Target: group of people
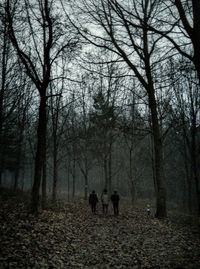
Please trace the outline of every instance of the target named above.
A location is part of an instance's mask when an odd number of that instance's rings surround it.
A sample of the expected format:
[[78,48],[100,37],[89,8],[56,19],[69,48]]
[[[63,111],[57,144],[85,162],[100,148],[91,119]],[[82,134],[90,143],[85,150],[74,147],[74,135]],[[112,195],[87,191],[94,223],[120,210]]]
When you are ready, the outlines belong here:
[[[107,191],[107,189],[104,189],[101,195],[102,210],[105,215],[108,213],[108,209],[109,201],[111,200],[113,207],[113,211],[115,216],[119,215],[119,202],[120,198],[118,193],[116,192],[118,191],[114,191],[110,198]],[[89,197],[89,203],[91,207],[92,212],[95,213],[96,213],[96,207],[99,200],[98,201],[98,197],[95,191],[92,191],[92,192]]]

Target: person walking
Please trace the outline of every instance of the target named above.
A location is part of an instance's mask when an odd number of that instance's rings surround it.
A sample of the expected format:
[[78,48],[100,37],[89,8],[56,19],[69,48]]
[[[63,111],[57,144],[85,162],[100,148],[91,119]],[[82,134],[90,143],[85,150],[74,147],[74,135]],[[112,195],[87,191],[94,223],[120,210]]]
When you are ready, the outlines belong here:
[[92,213],[94,213],[95,215],[96,211],[96,206],[98,202],[98,198],[97,195],[94,190],[93,190],[89,197],[89,203],[91,207]]
[[114,214],[115,216],[119,215],[119,202],[120,198],[117,192],[118,191],[114,191],[114,192],[111,196],[111,202],[112,200]]
[[108,196],[107,189],[104,189],[102,195],[101,196],[102,208],[103,214],[107,214],[108,212],[109,197]]

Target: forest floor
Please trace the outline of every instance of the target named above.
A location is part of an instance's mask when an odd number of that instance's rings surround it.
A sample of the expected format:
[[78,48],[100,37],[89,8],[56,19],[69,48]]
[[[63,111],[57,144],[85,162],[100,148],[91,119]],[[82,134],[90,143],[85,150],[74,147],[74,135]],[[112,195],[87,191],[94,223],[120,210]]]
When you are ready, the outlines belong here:
[[103,216],[99,206],[97,214],[93,215],[86,203],[72,203],[62,202],[57,207],[42,211],[38,218],[28,214],[27,207],[28,198],[22,195],[16,195],[2,191],[0,193],[0,268],[23,268],[27,269],[32,268],[52,268],[77,269],[114,268],[118,269],[125,268],[152,268],[200,269],[200,239],[197,228],[189,218],[173,217],[161,221],[151,216],[147,216],[145,210],[141,207],[134,208],[121,206],[119,217],[114,217],[111,210],[107,216]]

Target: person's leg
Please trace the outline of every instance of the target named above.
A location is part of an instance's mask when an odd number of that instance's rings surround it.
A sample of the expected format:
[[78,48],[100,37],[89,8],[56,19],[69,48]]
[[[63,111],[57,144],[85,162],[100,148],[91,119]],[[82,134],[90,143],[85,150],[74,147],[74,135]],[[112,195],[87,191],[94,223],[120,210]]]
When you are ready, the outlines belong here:
[[96,202],[94,205],[94,213],[96,213]]
[[95,213],[95,204],[92,204],[92,212]]
[[113,202],[113,210],[115,216],[115,204]]
[[105,212],[107,215],[108,211],[108,205],[106,203],[105,208]]
[[116,214],[119,215],[119,204],[117,202],[116,207]]
[[114,203],[113,207],[114,205],[114,215],[117,216],[119,212],[118,208],[118,204],[116,203]]
[[105,215],[106,211],[106,206],[107,205],[103,204],[103,212]]

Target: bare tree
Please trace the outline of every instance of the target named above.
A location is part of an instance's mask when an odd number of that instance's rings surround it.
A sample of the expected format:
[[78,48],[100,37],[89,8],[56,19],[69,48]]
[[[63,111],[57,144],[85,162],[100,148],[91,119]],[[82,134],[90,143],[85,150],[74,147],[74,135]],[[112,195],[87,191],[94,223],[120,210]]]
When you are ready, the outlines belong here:
[[[47,120],[46,109],[48,94],[48,88],[52,78],[53,74],[52,75],[53,64],[55,64],[58,57],[63,50],[71,46],[71,43],[75,44],[74,40],[63,44],[63,37],[58,28],[56,17],[57,14],[53,13],[54,6],[54,2],[47,0],[36,0],[33,6],[29,0],[19,1],[7,0],[6,10],[8,19],[9,31],[9,37],[13,45],[20,60],[23,64],[26,72],[34,84],[39,94],[39,112],[37,132],[37,145],[35,161],[34,179],[32,191],[32,210],[34,213],[38,213],[39,199],[39,193],[42,174],[42,170],[44,165],[46,144],[46,128]],[[60,38],[62,42],[59,42]]]
[[[188,207],[191,212],[191,198],[192,185],[194,184],[196,192],[197,201],[198,207],[198,214],[200,214],[200,206],[199,167],[199,157],[198,146],[199,142],[198,127],[199,126],[198,119],[198,115],[200,110],[199,105],[200,100],[199,87],[197,83],[196,85],[197,78],[196,74],[192,68],[191,64],[186,61],[182,61],[179,63],[175,63],[178,70],[179,79],[175,78],[173,74],[175,68],[173,63],[171,63],[171,73],[172,71],[171,78],[174,82],[173,88],[174,88],[175,99],[175,103],[173,104],[174,110],[174,118],[177,119],[177,131],[181,134],[182,152],[184,159],[185,169],[187,181],[188,193]],[[181,68],[178,68],[180,64]]]
[[[197,72],[199,80],[199,84],[200,82],[200,60],[199,62],[200,56],[200,49],[199,51],[200,43],[200,2],[195,0],[184,1],[182,0],[175,0],[174,3],[178,11],[179,15],[179,17],[186,32],[188,36],[188,37],[191,41],[193,49],[193,55],[186,51],[181,50],[181,46],[176,43],[174,43],[175,46],[181,54],[189,59],[193,62]],[[192,17],[192,21],[191,23],[191,19]]]
[[91,127],[91,123],[89,117],[90,104],[88,104],[88,93],[91,89],[89,83],[89,82],[86,78],[82,78],[83,82],[81,83],[80,88],[81,93],[79,104],[80,102],[80,119],[78,131],[79,133],[79,138],[77,142],[78,151],[79,153],[77,157],[77,160],[79,167],[84,179],[84,198],[86,201],[88,197],[89,181],[89,173],[92,167],[93,163],[91,152],[91,144],[92,146],[91,140],[92,134]]
[[157,24],[154,25],[150,23],[148,25],[148,29],[166,38],[173,47],[183,56],[190,60],[194,65],[198,75],[199,82],[200,84],[200,62],[199,64],[200,54],[199,50],[200,44],[200,2],[196,0],[173,0],[163,1],[155,0],[154,3],[162,6],[160,14],[156,17]]
[[127,98],[128,100],[126,106],[125,112],[123,118],[123,122],[121,123],[122,127],[123,137],[125,142],[126,148],[125,146],[125,151],[128,157],[127,168],[127,172],[129,181],[132,203],[134,204],[136,200],[137,189],[136,185],[139,178],[141,178],[143,170],[138,164],[138,159],[141,159],[142,154],[141,153],[142,148],[141,143],[146,134],[149,134],[150,130],[145,127],[144,120],[144,116],[140,115],[139,108],[141,105],[145,105],[139,97],[135,93],[135,86],[133,80],[131,85],[131,89],[130,93],[127,93]]
[[[157,62],[153,57],[156,50],[159,50],[160,37],[153,35],[149,31],[148,25],[152,22],[158,11],[158,7],[154,1],[144,0],[146,1],[135,1],[122,3],[121,1],[111,0],[102,0],[97,2],[90,0],[86,1],[82,1],[80,7],[84,12],[82,16],[87,23],[85,24],[81,21],[82,24],[77,27],[78,32],[90,43],[94,45],[111,51],[124,61],[128,67],[138,79],[148,95],[149,103],[151,114],[152,127],[154,142],[155,170],[156,185],[157,217],[166,217],[166,192],[163,167],[163,157],[162,136],[159,124],[156,95],[155,96],[156,89],[154,83],[153,70],[155,67]],[[97,29],[90,27],[94,22]],[[76,23],[72,22],[75,25],[76,27]]]
[[0,19],[1,29],[2,29],[0,33],[1,39],[1,58],[0,56],[1,62],[1,68],[0,89],[0,186],[2,183],[3,162],[3,142],[2,137],[3,133],[4,113],[4,102],[6,87],[6,81],[8,73],[8,65],[10,53],[11,52],[10,48],[10,44],[8,36],[8,27],[7,18],[5,10],[5,2],[0,5],[0,11],[1,21]]

